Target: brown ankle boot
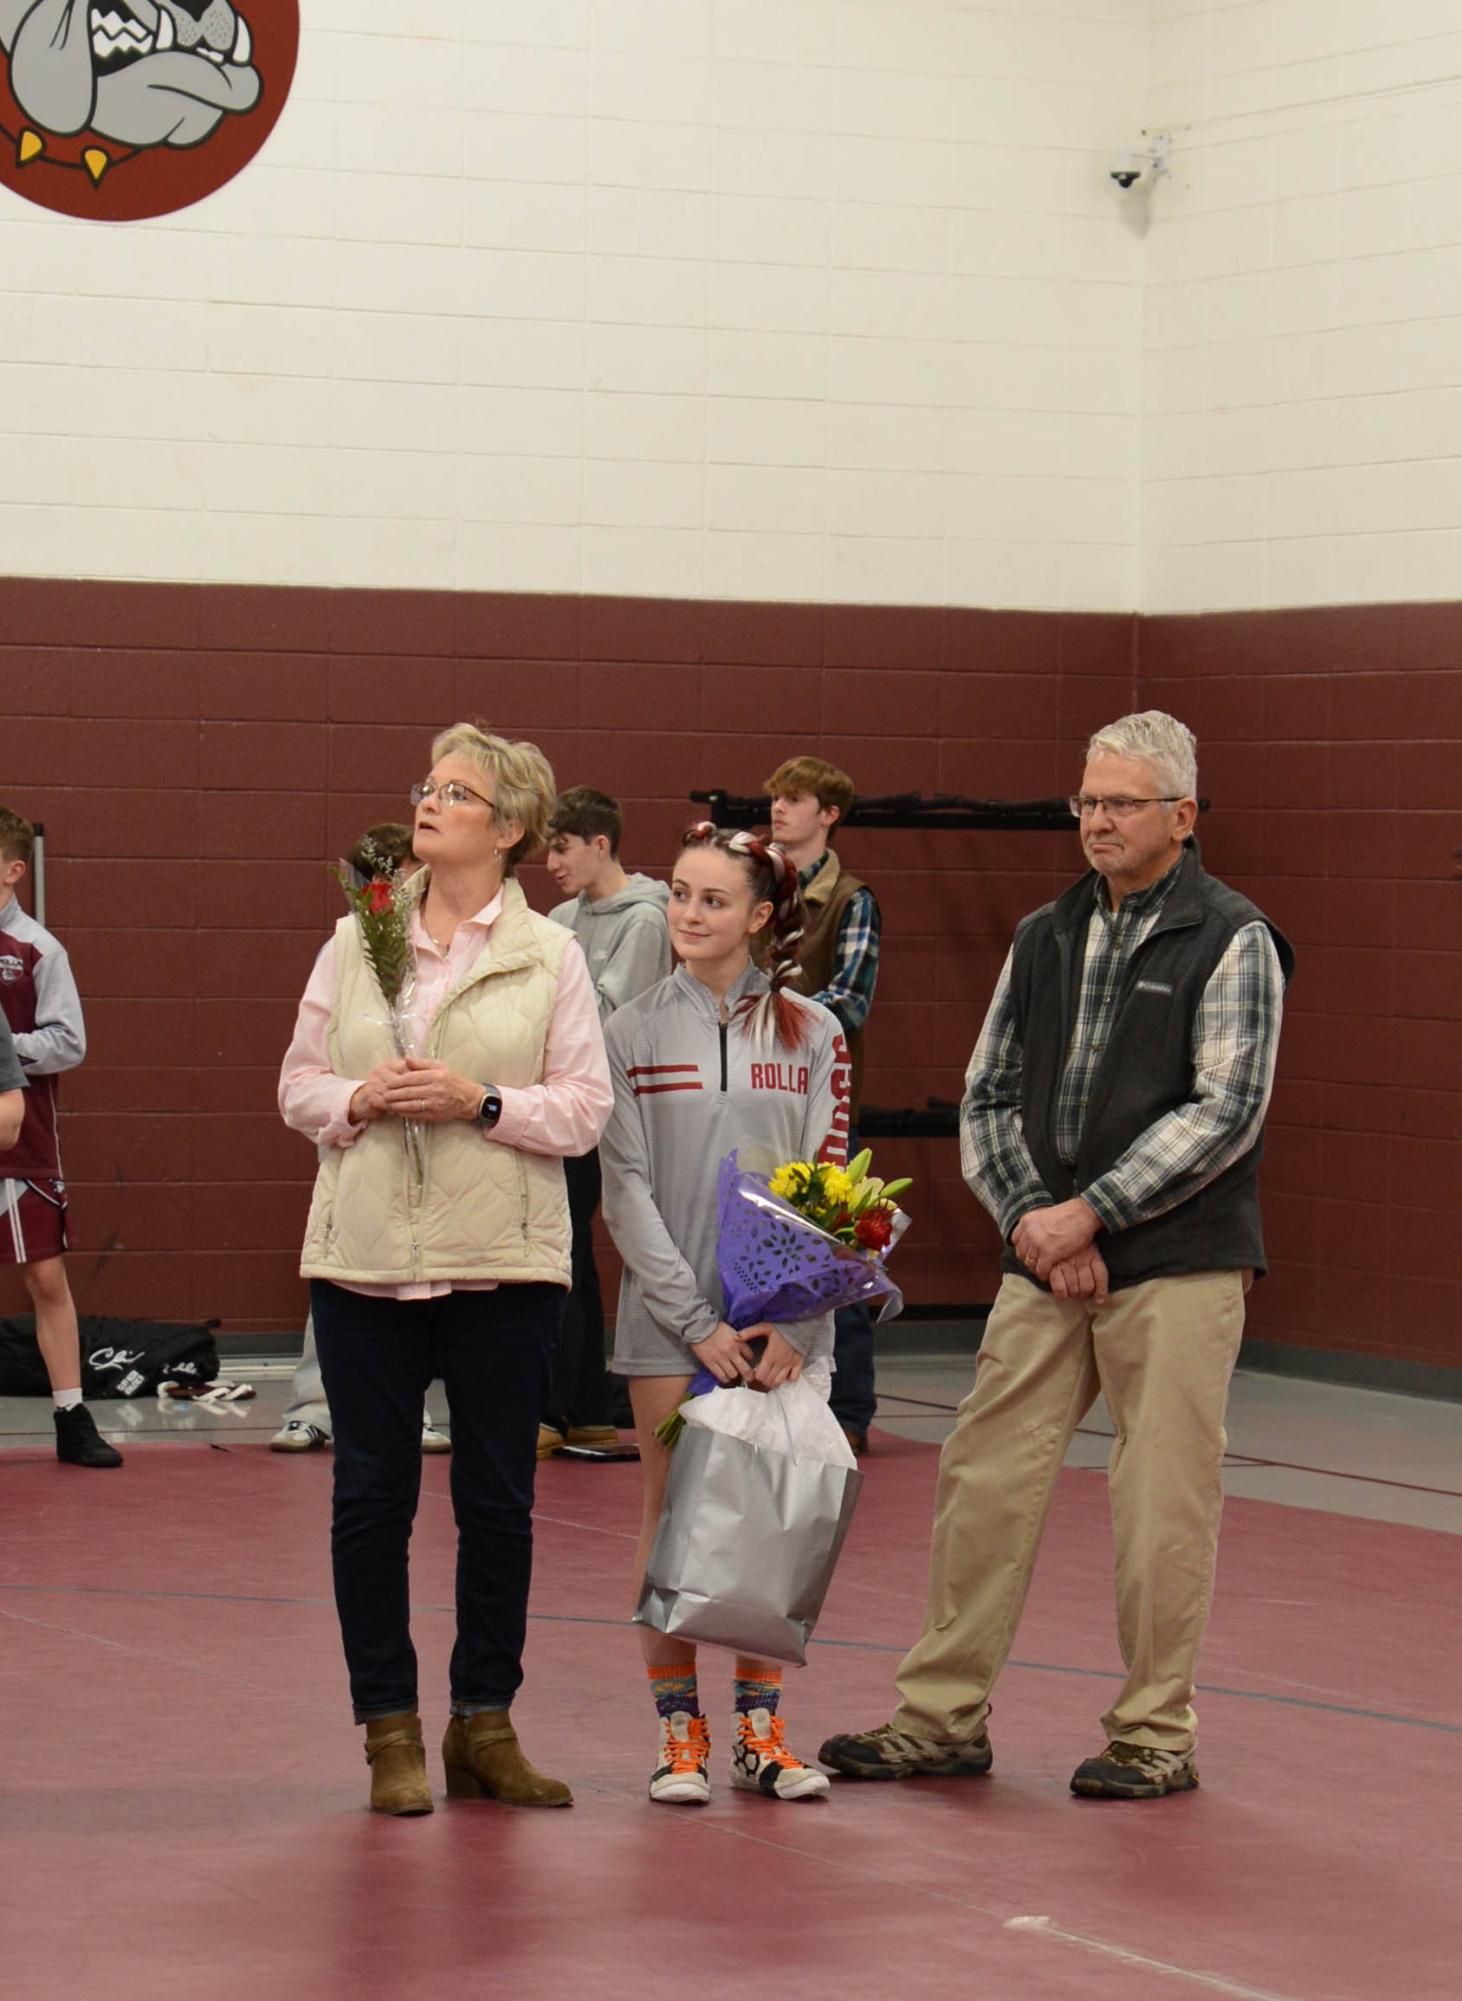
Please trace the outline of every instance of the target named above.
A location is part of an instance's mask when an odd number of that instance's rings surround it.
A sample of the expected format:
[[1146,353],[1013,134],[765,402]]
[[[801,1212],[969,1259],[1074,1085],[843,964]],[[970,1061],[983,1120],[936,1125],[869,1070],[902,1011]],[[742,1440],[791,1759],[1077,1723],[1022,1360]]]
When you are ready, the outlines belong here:
[[556,1807],[572,1805],[572,1795],[568,1785],[540,1774],[524,1757],[508,1712],[495,1711],[451,1718],[442,1744],[447,1793],[451,1799],[494,1799],[513,1806]]
[[397,1816],[428,1814],[435,1809],[427,1778],[421,1724],[417,1711],[400,1712],[369,1721],[366,1726],[365,1758],[371,1769],[370,1807],[374,1811]]

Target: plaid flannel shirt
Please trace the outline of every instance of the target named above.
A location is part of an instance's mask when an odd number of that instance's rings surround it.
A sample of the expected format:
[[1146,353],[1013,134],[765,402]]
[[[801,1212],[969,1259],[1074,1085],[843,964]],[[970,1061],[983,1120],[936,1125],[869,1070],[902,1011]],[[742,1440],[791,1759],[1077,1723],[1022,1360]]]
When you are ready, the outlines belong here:
[[[832,975],[826,987],[810,997],[832,1010],[847,1034],[862,1028],[869,1012],[877,981],[881,938],[879,909],[872,891],[864,885],[851,896],[840,919],[835,945]],[[825,855],[798,876],[804,891],[827,861]]]
[[[1165,1212],[1200,1191],[1254,1143],[1264,1119],[1272,1087],[1283,1001],[1283,975],[1268,927],[1257,922],[1238,929],[1206,984],[1192,1027],[1194,1082],[1190,1098],[1147,1128],[1109,1169],[1080,1192],[1109,1232],[1126,1229]],[[1008,954],[967,1072],[961,1119],[961,1159],[964,1178],[1009,1238],[1024,1213],[1053,1203],[1024,1141],[1020,1105],[1022,1053],[1010,985],[1012,956]],[[1124,898],[1116,913],[1110,910],[1103,882],[1096,885],[1076,1017],[1056,1107],[1054,1140],[1062,1160],[1075,1163],[1090,1080],[1104,1045],[1113,1007],[1128,960],[1158,920],[1172,874],[1148,890]]]

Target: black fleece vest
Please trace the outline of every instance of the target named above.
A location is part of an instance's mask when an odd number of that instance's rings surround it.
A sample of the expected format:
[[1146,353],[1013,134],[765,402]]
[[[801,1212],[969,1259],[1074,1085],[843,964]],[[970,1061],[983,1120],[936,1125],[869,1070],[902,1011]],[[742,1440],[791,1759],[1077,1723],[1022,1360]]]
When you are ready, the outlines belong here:
[[[1054,1112],[1077,1009],[1096,880],[1090,872],[1060,898],[1021,922],[1013,948],[1012,993],[1022,1036],[1022,1111],[1024,1136],[1045,1186],[1057,1202],[1068,1200],[1110,1168],[1145,1129],[1192,1097],[1192,1033],[1203,990],[1237,930],[1256,921],[1267,924],[1287,983],[1295,958],[1288,941],[1250,901],[1203,870],[1196,842],[1190,840],[1154,927],[1128,960],[1109,1026],[1107,1043],[1093,1075],[1075,1168],[1061,1161],[1054,1143]],[[1199,1270],[1266,1269],[1257,1181],[1263,1146],[1262,1130],[1254,1145],[1197,1194],[1148,1222],[1095,1239],[1115,1287]],[[1007,1246],[1004,1269],[1021,1273],[1021,1263]]]

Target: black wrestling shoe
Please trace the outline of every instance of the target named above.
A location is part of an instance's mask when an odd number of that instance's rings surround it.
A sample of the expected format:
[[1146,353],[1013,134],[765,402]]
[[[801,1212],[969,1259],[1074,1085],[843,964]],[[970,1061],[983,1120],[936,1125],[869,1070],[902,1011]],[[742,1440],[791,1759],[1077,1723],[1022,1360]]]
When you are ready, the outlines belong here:
[[53,1412],[56,1431],[56,1452],[59,1462],[96,1468],[118,1467],[123,1464],[122,1455],[99,1435],[91,1414],[83,1403],[64,1409],[57,1409]]

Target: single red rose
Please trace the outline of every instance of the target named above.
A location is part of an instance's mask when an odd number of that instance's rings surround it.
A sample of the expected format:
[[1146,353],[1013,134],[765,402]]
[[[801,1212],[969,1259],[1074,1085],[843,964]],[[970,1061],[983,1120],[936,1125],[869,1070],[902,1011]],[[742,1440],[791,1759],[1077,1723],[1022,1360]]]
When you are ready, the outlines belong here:
[[369,883],[366,890],[367,908],[371,915],[382,915],[392,907],[392,891],[390,883],[382,878],[376,878]]
[[892,1217],[886,1209],[872,1209],[859,1218],[855,1227],[855,1237],[860,1246],[871,1251],[881,1251],[890,1244],[892,1233]]

